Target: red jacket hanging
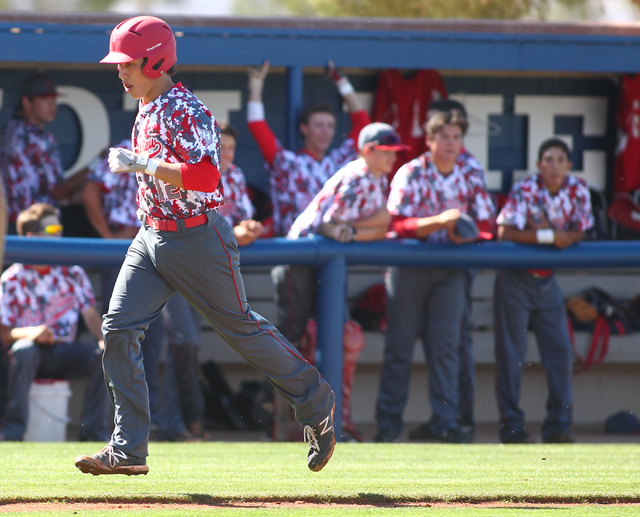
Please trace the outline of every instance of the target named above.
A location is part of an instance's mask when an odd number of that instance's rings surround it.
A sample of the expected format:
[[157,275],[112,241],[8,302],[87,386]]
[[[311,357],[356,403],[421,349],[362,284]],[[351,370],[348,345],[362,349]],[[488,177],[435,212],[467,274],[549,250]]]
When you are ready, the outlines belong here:
[[445,86],[439,73],[434,70],[419,70],[411,77],[405,78],[399,70],[384,70],[379,78],[373,106],[372,120],[390,124],[398,131],[404,143],[411,146],[413,150],[399,152],[391,177],[399,167],[426,151],[424,127],[427,117],[428,107],[433,100],[446,98],[447,94]]
[[626,75],[622,78],[616,117],[616,123],[618,127],[618,142],[616,152],[614,168],[614,193],[630,193],[640,188],[640,74]]

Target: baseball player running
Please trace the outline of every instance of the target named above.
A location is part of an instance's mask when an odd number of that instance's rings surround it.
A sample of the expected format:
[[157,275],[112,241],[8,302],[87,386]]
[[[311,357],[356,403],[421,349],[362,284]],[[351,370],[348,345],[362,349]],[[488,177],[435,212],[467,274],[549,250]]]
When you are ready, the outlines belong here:
[[304,427],[309,446],[307,464],[312,471],[320,471],[331,457],[335,444],[333,418],[335,395],[316,369],[307,363],[272,324],[251,310],[247,302],[239,265],[238,247],[231,226],[216,210],[224,202],[220,186],[218,126],[206,107],[180,83],[174,84],[171,78],[177,58],[174,33],[163,20],[147,15],[122,21],[111,33],[109,53],[101,62],[116,64],[125,91],[141,102],[132,133],[133,151],[117,148],[110,150],[110,166],[113,173],[136,173],[139,186],[137,201],[143,226],[130,246],[116,283],[102,326],[105,341],[104,370],[111,397],[115,407],[115,428],[109,444],[95,455],[78,457],[74,465],[86,474],[147,474],[148,437],[150,425],[148,395],[140,346],[146,328],[160,313],[167,299],[175,292],[180,293],[201,313],[227,343],[267,378],[274,387],[296,410],[296,418]]

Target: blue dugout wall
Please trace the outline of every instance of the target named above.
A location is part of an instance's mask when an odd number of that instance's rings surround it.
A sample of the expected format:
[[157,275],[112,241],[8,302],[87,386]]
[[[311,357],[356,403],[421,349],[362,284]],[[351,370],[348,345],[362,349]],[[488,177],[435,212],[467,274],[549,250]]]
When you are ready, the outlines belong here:
[[[585,160],[594,171],[587,178],[593,185],[595,173],[599,189],[609,189],[615,142],[614,114],[620,73],[633,73],[639,66],[640,31],[633,27],[580,24],[545,24],[514,22],[457,22],[382,20],[265,20],[168,17],[168,21],[178,34],[179,74],[175,77],[192,90],[238,92],[240,102],[227,113],[214,115],[225,118],[241,131],[236,163],[244,169],[250,183],[266,190],[267,179],[257,147],[246,129],[246,67],[270,59],[273,69],[265,85],[264,96],[268,121],[285,146],[296,148],[299,144],[296,118],[303,103],[320,98],[333,104],[340,113],[336,145],[349,130],[349,121],[335,87],[321,73],[329,58],[348,71],[358,93],[373,94],[380,70],[387,68],[438,69],[442,73],[448,92],[464,101],[471,110],[471,131],[487,133],[480,141],[483,166],[497,175],[489,188],[507,191],[516,172],[530,170],[535,164],[533,154],[542,136],[564,135],[574,148],[573,165],[579,175]],[[136,112],[123,106],[123,93],[113,66],[96,64],[107,51],[109,30],[123,18],[112,15],[0,16],[0,87],[3,91],[0,124],[10,117],[17,102],[20,80],[36,69],[48,72],[59,84],[82,88],[98,96],[108,114],[110,141],[115,142],[127,136]],[[90,136],[73,109],[63,105],[51,129],[59,140],[67,168],[77,159],[81,143]],[[543,125],[533,118],[547,99],[560,102],[549,114],[550,124]],[[490,99],[493,103],[485,118],[473,117],[473,104]],[[561,99],[585,99],[585,106],[569,107]],[[596,130],[589,118],[598,118]]]

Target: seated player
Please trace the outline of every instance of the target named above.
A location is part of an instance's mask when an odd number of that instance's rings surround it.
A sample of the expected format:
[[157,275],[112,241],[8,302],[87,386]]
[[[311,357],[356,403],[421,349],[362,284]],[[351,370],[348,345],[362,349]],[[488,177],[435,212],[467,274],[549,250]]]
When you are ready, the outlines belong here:
[[[80,441],[94,441],[108,439],[110,432],[108,420],[110,404],[102,371],[103,346],[100,316],[94,306],[94,294],[86,273],[78,266],[24,265],[16,262],[0,276],[0,337],[3,346],[9,348],[10,366],[10,377],[8,389],[8,404],[0,434],[1,440],[22,441],[27,426],[29,389],[33,380],[40,377],[66,379],[87,378],[80,434]],[[17,234],[29,237],[55,237],[63,234],[57,209],[48,204],[38,203],[20,213],[17,220]],[[80,315],[96,341],[84,343],[77,342],[78,322]]]

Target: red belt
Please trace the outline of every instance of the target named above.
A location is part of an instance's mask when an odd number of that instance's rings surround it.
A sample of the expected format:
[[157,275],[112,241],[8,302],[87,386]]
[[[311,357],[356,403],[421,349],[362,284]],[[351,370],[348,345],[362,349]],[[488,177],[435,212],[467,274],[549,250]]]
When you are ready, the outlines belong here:
[[[146,225],[157,231],[167,231],[174,232],[178,231],[178,227],[177,220],[170,219],[164,220],[153,218],[147,215],[145,219]],[[207,223],[208,219],[206,214],[203,214],[190,218],[178,219],[184,222],[186,228],[190,228],[202,225]]]

